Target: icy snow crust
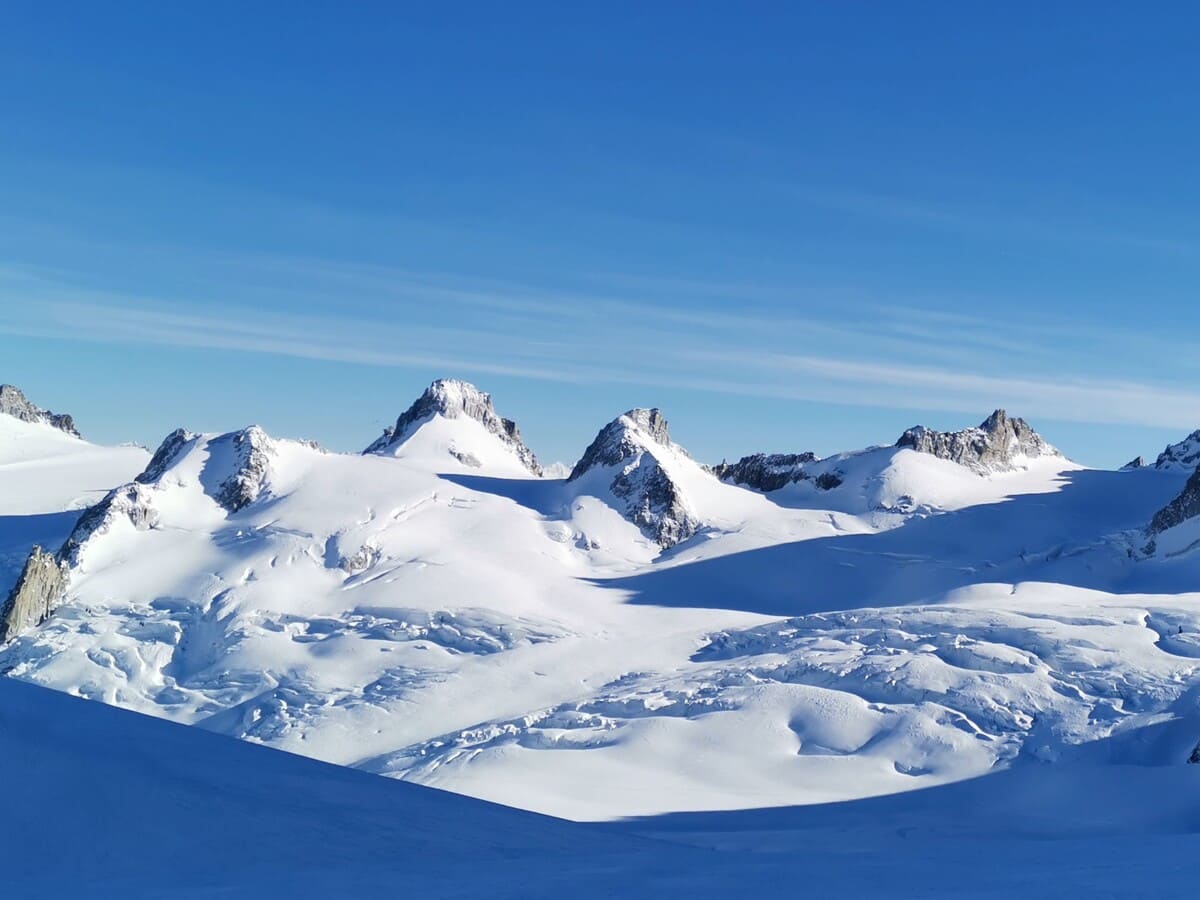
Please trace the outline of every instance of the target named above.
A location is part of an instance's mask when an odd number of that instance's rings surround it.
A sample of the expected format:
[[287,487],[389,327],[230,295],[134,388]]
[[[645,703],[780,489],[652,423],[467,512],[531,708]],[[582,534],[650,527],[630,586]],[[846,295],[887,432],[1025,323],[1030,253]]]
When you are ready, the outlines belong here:
[[[360,769],[573,819],[811,804],[883,796],[1036,765],[1065,770],[1109,747],[1130,765],[1182,765],[1200,739],[1200,620],[1194,555],[1139,557],[1145,524],[1183,487],[1187,474],[1150,468],[1129,472],[1086,471],[1055,455],[1031,460],[1019,471],[989,475],[907,448],[878,448],[813,463],[841,480],[832,490],[799,481],[767,495],[721,482],[646,422],[629,453],[604,456],[569,479],[537,478],[513,454],[511,445],[468,416],[433,415],[385,454],[339,455],[249,429],[226,435],[181,435],[77,543],[65,602],[46,623],[0,649],[0,668],[12,676],[110,704]],[[611,488],[617,475],[648,461],[667,476],[693,531],[665,550]],[[52,476],[9,520],[35,530],[47,508],[63,540],[78,516]],[[480,464],[467,466],[444,451],[449,443]]]

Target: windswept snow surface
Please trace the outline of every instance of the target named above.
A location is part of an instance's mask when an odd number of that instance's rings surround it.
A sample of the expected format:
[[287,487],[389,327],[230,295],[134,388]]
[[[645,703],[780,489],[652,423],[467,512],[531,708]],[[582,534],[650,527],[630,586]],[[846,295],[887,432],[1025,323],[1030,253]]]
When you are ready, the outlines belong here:
[[1188,477],[1172,470],[1093,471],[1058,457],[1032,459],[1019,471],[985,475],[909,448],[879,448],[815,462],[841,482],[830,490],[802,481],[766,495],[720,482],[675,446],[652,448],[697,531],[666,551],[631,520],[604,467],[571,480],[537,477],[472,418],[430,415],[394,454],[342,455],[252,431],[181,439],[164,461],[78,545],[66,600],[46,623],[0,649],[0,669],[15,678],[339,764],[576,820],[823,803],[897,794],[1033,766],[1066,773],[1088,746],[1121,746],[1130,765],[1182,765],[1200,739],[1198,556],[1143,557],[1144,526]]
[[673,815],[600,826],[562,821],[369,775],[84,701],[11,680],[0,679],[0,764],[6,777],[0,858],[5,897],[184,898],[348,897],[497,898],[602,898],[859,897],[1192,897],[1197,876],[1195,794],[1200,788],[1200,766],[1130,765],[1119,755],[1142,756],[1138,748],[1110,739],[1091,753],[1065,767],[1027,767],[931,790],[836,805]]

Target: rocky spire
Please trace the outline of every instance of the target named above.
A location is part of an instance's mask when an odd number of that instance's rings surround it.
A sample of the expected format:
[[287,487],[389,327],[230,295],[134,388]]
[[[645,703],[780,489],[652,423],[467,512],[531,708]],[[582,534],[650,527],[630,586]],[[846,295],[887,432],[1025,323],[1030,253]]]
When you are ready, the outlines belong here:
[[895,445],[900,448],[909,448],[963,465],[981,474],[1011,471],[1017,468],[1023,459],[1060,455],[1057,450],[1047,443],[1022,419],[1009,417],[1004,409],[998,409],[977,427],[954,432],[939,432],[919,425],[905,431]]
[[56,556],[35,545],[17,581],[0,610],[0,644],[5,643],[26,629],[35,627],[45,621],[62,600],[66,589],[66,568]]
[[49,425],[75,437],[80,437],[71,416],[64,414],[56,414],[32,404],[17,387],[7,384],[0,384],[0,414],[5,414],[25,422]]
[[591,469],[600,466],[614,466],[641,454],[647,446],[655,444],[665,447],[674,447],[671,441],[667,422],[659,409],[634,408],[628,411],[611,422],[602,429],[573,468],[568,480],[574,481]]
[[643,533],[665,549],[693,536],[701,524],[687,502],[679,486],[664,468],[660,457],[673,456],[687,458],[686,451],[671,442],[667,423],[660,410],[638,408],[627,412],[604,427],[586,450],[569,477],[568,483],[577,482],[594,472],[607,481],[607,486],[624,517],[639,527]]
[[504,443],[532,474],[541,475],[541,469],[533,452],[523,443],[516,423],[497,414],[490,395],[467,382],[453,379],[438,379],[398,418],[395,425],[386,429],[380,437],[364,450],[364,454],[386,454],[394,451],[423,424],[435,416],[453,419],[464,417],[475,420]]

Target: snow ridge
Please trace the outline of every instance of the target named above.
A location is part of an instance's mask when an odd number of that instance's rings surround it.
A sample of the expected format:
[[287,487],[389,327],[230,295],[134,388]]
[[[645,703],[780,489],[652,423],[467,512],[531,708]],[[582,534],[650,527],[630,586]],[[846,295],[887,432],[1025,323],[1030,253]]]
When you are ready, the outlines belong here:
[[28,400],[22,391],[13,385],[0,384],[0,414],[6,414],[21,421],[48,425],[74,437],[80,437],[72,417],[65,414],[56,414],[36,406]]
[[[463,417],[473,419],[498,438],[515,454],[523,466],[535,475],[543,474],[535,455],[523,442],[518,427],[514,421],[500,416],[495,410],[491,396],[470,383],[454,379],[441,379],[434,381],[423,393],[397,420],[395,425],[385,429],[382,435],[364,450],[364,454],[392,454],[424,424],[437,415],[451,420]],[[456,455],[460,462],[471,465],[468,452]]]
[[1024,467],[1024,461],[1033,458],[1061,455],[1021,418],[1009,418],[1004,409],[997,409],[977,427],[954,432],[939,432],[921,425],[906,430],[896,443],[897,448],[908,448],[960,464],[982,475],[1013,471]]

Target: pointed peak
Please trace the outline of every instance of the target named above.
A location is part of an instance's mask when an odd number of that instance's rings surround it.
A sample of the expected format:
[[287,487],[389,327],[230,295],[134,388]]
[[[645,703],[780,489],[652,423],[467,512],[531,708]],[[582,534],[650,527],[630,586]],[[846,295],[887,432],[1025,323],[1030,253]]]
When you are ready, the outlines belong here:
[[635,408],[629,410],[616,420],[619,424],[623,420],[628,420],[629,425],[650,437],[657,442],[666,445],[670,445],[669,426],[662,412],[657,408]]
[[155,452],[143,472],[136,476],[135,481],[142,484],[150,484],[158,482],[166,471],[177,461],[185,448],[194,443],[199,436],[183,428],[177,428],[164,439]]
[[8,415],[24,422],[46,424],[72,436],[81,437],[70,415],[53,413],[31,403],[20,389],[10,384],[0,384],[0,414]]
[[568,480],[575,480],[587,471],[598,466],[614,466],[639,454],[653,445],[684,452],[671,442],[667,420],[658,408],[635,408],[627,411],[602,428],[573,469]]
[[523,443],[516,423],[499,415],[496,411],[490,394],[479,389],[472,383],[456,379],[438,379],[433,382],[397,420],[394,426],[385,429],[381,436],[364,450],[364,454],[385,454],[393,452],[429,420],[436,416],[448,419],[468,418],[477,422],[507,445],[525,468],[536,475],[542,473],[536,457]]
[[[1007,412],[1002,408],[998,408],[991,413],[979,426],[982,430],[992,432],[1004,429],[1008,425],[1009,419]],[[1025,424],[1020,418],[1014,421]]]

